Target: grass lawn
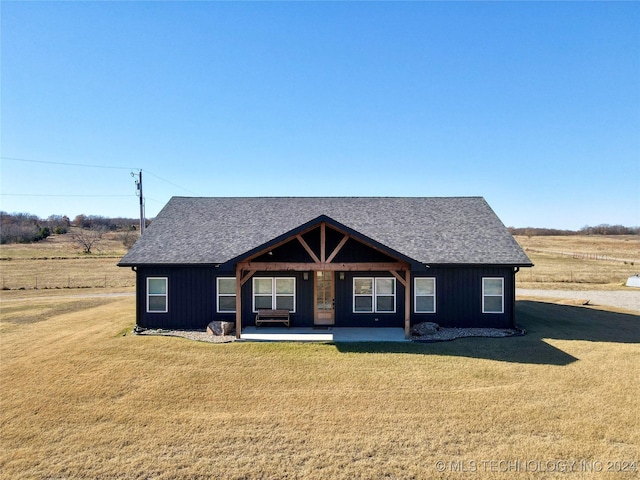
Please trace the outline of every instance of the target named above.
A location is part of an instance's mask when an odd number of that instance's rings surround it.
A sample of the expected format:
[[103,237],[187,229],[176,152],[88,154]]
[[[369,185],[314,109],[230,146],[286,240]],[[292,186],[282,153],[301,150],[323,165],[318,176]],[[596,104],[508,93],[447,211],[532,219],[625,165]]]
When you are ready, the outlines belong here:
[[[638,478],[640,466],[640,318],[634,315],[531,301],[518,301],[517,322],[528,331],[527,336],[495,339],[466,339],[434,344],[322,344],[200,343],[178,338],[124,335],[134,325],[134,297],[98,297],[70,298],[61,291],[2,291],[0,321],[0,478],[222,478],[350,478]],[[85,289],[77,293],[104,293],[104,289]]]

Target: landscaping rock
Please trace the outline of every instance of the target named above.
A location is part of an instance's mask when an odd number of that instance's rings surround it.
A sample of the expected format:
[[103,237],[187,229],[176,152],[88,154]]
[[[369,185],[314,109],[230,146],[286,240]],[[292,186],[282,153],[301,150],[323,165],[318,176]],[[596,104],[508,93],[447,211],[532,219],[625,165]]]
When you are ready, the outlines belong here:
[[440,330],[440,326],[436,323],[432,322],[423,322],[418,324],[417,324],[412,327],[412,335],[416,336],[431,335],[435,334]]
[[468,337],[507,337],[517,335],[524,335],[526,331],[517,329],[475,328],[440,328],[438,331],[432,334],[422,336],[414,335],[411,339],[418,342],[430,342],[454,340],[454,339]]
[[234,329],[234,323],[225,321],[213,321],[209,323],[207,329],[207,333],[211,335],[224,336],[230,335]]

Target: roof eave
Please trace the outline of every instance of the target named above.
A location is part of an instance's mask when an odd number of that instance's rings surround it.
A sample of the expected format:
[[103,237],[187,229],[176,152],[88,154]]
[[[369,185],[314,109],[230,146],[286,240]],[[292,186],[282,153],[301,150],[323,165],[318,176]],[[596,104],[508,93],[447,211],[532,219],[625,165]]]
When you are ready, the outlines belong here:
[[427,262],[423,264],[430,268],[439,267],[460,267],[462,268],[467,267],[472,267],[503,268],[507,267],[512,268],[529,268],[535,265],[532,263],[509,262],[505,263],[490,263],[476,262],[478,263],[470,262],[454,262],[444,263],[442,262],[432,263]]
[[116,265],[119,267],[146,267],[150,268],[171,267],[215,267],[219,266],[222,262],[165,262],[151,263],[147,262],[133,263],[124,263],[120,262]]

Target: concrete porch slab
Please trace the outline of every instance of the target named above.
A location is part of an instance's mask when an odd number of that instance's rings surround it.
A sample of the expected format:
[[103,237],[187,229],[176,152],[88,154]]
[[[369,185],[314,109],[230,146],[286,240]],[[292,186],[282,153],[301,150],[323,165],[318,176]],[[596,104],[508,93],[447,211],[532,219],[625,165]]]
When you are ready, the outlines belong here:
[[411,340],[405,339],[403,328],[360,328],[338,327],[330,327],[326,329],[319,329],[296,327],[291,328],[281,327],[245,327],[242,331],[240,339],[251,341],[279,341],[302,342],[333,342],[337,343],[344,342],[407,342]]

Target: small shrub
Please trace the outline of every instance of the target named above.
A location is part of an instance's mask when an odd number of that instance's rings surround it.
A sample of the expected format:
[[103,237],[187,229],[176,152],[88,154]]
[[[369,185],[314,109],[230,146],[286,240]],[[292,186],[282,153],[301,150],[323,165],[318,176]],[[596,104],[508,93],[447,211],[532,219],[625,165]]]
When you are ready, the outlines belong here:
[[51,231],[50,231],[49,227],[44,227],[39,230],[39,231],[37,235],[34,239],[36,241],[44,240],[45,239],[51,235]]
[[139,236],[135,230],[129,230],[119,234],[119,238],[127,250],[130,249],[137,240]]

